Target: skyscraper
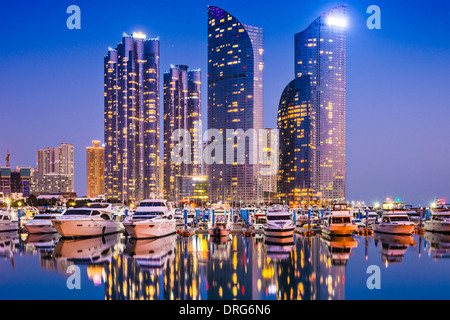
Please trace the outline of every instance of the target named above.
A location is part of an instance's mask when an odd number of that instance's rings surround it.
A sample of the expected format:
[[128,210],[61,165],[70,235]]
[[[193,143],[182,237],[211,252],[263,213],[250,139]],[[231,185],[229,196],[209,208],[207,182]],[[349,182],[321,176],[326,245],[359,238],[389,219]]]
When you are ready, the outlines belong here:
[[162,192],[159,188],[159,172],[158,168],[160,151],[159,102],[159,38],[148,38],[139,32],[132,35],[124,34],[122,40],[115,49],[110,48],[104,59],[104,130],[105,152],[105,185],[107,198],[123,201],[137,201]]
[[100,147],[100,141],[92,141],[93,145],[92,147],[87,147],[87,198],[96,198],[100,195],[104,195],[105,190],[104,177],[105,166],[104,165],[104,147]]
[[[331,9],[323,14],[313,22],[303,31],[295,35],[295,79],[286,87],[280,100],[278,119],[278,127],[285,132],[280,134],[280,172],[279,181],[283,181],[281,188],[284,197],[292,196],[310,200],[311,193],[327,202],[339,199],[346,199],[346,168],[345,155],[346,143],[345,128],[346,106],[346,5]],[[297,136],[288,137],[289,134]]]
[[277,122],[279,133],[279,160],[278,183],[278,193],[279,199],[290,205],[308,205],[311,201],[316,200],[316,188],[314,171],[315,157],[315,138],[316,130],[315,113],[312,102],[310,76],[306,75],[291,81],[284,90],[280,99]]
[[312,104],[315,113],[316,129],[315,142],[316,152],[314,173],[317,192],[326,201],[337,199],[346,199],[346,162],[345,158],[346,144],[345,126],[346,110],[346,5],[333,8],[326,12],[314,21],[303,31],[295,35],[295,77],[310,75]]
[[[258,130],[263,129],[263,73],[264,65],[263,28],[243,24],[226,11],[217,7],[209,6],[208,11],[208,130],[216,129],[223,138],[223,158],[219,157],[220,152],[214,154],[215,162],[211,164],[207,163],[207,171],[209,187],[209,198],[211,202],[224,201],[241,201],[245,203],[254,203],[261,201],[262,191],[260,184],[260,167],[258,161],[252,161],[257,153],[252,147],[252,139],[246,131],[254,129]],[[207,139],[211,142],[220,139],[209,132]],[[237,160],[241,151],[245,152],[244,161]],[[242,130],[245,134],[236,134],[237,130]],[[234,149],[227,152],[227,144]],[[241,138],[244,142],[244,147],[238,142]],[[227,135],[230,131],[235,133]]]
[[[199,69],[189,70],[187,66],[183,65],[172,66],[169,71],[164,74],[164,176],[164,194],[169,200],[176,201],[180,200],[180,196],[182,181],[182,177],[201,175],[201,153],[202,149],[201,110],[201,74]],[[173,161],[172,154],[175,145],[179,143],[182,138],[187,147],[185,161],[181,164]],[[173,136],[175,130],[180,130],[184,130],[189,134],[189,139],[185,134],[181,139],[177,136]]]
[[74,192],[74,144],[62,143],[57,147],[40,149],[36,151],[36,155],[37,163],[35,175],[36,185],[34,191],[40,193],[45,192],[49,193]]

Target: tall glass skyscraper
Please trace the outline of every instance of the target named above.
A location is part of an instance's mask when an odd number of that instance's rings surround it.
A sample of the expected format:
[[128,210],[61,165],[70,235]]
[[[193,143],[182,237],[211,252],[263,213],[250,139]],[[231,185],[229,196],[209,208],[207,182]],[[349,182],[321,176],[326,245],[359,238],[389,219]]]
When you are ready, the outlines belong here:
[[124,34],[122,40],[115,49],[110,48],[104,59],[104,130],[105,152],[105,191],[108,199],[114,199],[122,201],[138,201],[148,197],[152,194],[160,194],[158,179],[158,171],[160,148],[159,134],[160,130],[159,123],[159,38],[148,38],[139,32],[132,35]]
[[314,163],[312,164],[316,190],[319,196],[326,201],[346,198],[346,159],[345,155],[346,149],[346,126],[345,122],[346,116],[346,29],[347,25],[346,12],[346,6],[342,5],[332,9],[324,13],[312,23],[303,31],[295,35],[295,77],[310,76],[311,96],[311,102],[313,107],[315,122],[315,135],[314,139],[315,153]]
[[[217,7],[209,6],[208,11],[208,129],[218,129],[223,136],[223,158],[216,157],[215,163],[206,165],[209,185],[209,197],[211,202],[224,201],[224,202],[239,201],[246,203],[253,203],[260,200],[262,192],[260,174],[260,167],[257,161],[250,161],[255,155],[250,147],[252,138],[241,138],[246,142],[244,150],[238,150],[237,138],[229,138],[234,152],[234,159],[237,159],[238,151],[245,151],[245,162],[233,160],[227,161],[232,155],[227,156],[226,139],[227,129],[235,130],[240,129],[246,132],[250,129],[263,129],[263,74],[264,64],[263,29],[243,24],[226,11]],[[208,137],[210,142],[214,138]]]
[[316,184],[314,172],[314,167],[316,156],[315,140],[316,130],[315,112],[313,108],[310,76],[307,75],[293,79],[285,88],[280,99],[277,122],[279,133],[279,151],[278,186],[278,195],[279,199],[290,205],[299,205],[306,206],[316,200]]
[[[165,197],[172,201],[180,201],[182,182],[183,177],[201,175],[202,132],[201,127],[201,73],[199,69],[189,70],[187,66],[183,65],[172,65],[169,72],[164,73],[164,184]],[[175,163],[172,158],[172,154],[175,145],[180,143],[178,136],[173,136],[176,140],[172,142],[172,135],[176,129],[183,129],[189,132],[190,140],[185,151],[188,152],[188,163],[185,162],[180,164]]]

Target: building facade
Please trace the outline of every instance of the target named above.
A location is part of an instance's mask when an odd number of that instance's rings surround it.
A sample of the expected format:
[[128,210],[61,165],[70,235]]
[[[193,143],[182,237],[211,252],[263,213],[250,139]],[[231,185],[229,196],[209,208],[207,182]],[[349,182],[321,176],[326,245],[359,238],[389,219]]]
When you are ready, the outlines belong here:
[[346,114],[346,5],[334,8],[324,13],[314,21],[303,31],[295,35],[295,77],[310,76],[311,96],[311,102],[314,114],[315,124],[315,159],[312,165],[316,189],[318,193],[325,202],[338,199],[342,200],[346,198],[346,162],[345,158],[346,144],[345,124]]
[[[179,201],[181,198],[181,192],[182,178],[186,176],[196,176],[201,174],[202,145],[201,112],[201,74],[199,69],[189,70],[187,66],[183,65],[172,65],[169,71],[164,74],[164,113],[163,117],[164,121],[164,194],[166,198],[172,201]],[[185,148],[181,153],[174,147],[180,144],[181,142]],[[174,151],[180,157],[179,161],[174,159]]]
[[[253,138],[241,137],[244,142],[243,148],[233,135],[227,137],[227,133],[231,132],[263,129],[263,81],[264,59],[263,28],[243,24],[229,13],[217,7],[208,6],[208,126],[209,132],[207,137],[208,143],[224,141],[222,152],[215,152],[212,161],[206,165],[209,185],[208,195],[211,202],[225,202],[238,201],[244,203],[252,203],[259,202],[262,198],[262,193],[259,161],[255,158],[258,152],[251,148]],[[245,155],[244,161],[238,161],[238,153],[243,151]],[[227,151],[227,144],[232,146],[233,150]]]
[[43,193],[51,193],[74,192],[74,144],[62,143],[57,147],[40,149],[36,151],[36,170],[34,176],[34,188],[33,192],[38,194]]
[[27,198],[31,195],[31,190],[33,174],[34,169],[30,168],[20,168],[12,169],[8,167],[2,167],[0,170],[0,193],[6,198]]
[[105,182],[104,177],[105,171],[104,158],[104,147],[100,147],[100,141],[92,141],[93,146],[87,148],[87,198],[97,198],[101,195],[105,195]]
[[161,193],[159,186],[160,129],[159,122],[159,79],[159,38],[148,38],[139,32],[132,35],[124,34],[122,40],[115,49],[110,48],[104,59],[104,130],[105,152],[105,192],[108,199],[122,201],[138,201]]
[[316,149],[315,144],[316,126],[315,113],[312,102],[312,92],[310,78],[309,74],[290,81],[284,90],[280,99],[277,121],[279,133],[279,157],[278,180],[278,196],[280,200],[287,204],[297,206],[297,205],[308,206],[314,201],[317,201],[316,182],[315,177]]

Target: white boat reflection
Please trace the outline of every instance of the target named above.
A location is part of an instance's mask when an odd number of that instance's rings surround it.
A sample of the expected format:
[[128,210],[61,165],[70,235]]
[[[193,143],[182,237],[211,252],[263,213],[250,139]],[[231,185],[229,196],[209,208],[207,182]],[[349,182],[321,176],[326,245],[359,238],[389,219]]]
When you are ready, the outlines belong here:
[[357,247],[357,241],[351,236],[331,236],[327,234],[323,234],[321,237],[321,241],[326,244],[328,251],[328,255],[331,259],[332,265],[346,265],[350,257],[352,249]]
[[50,251],[52,252],[61,237],[58,233],[48,233],[44,234],[28,234],[26,239],[25,242],[26,246],[30,247],[35,250],[39,251]]
[[175,251],[177,235],[171,235],[153,239],[140,239],[130,238],[128,243],[124,251],[124,256],[133,258],[138,266],[142,269],[147,269],[150,271],[161,269],[165,269],[165,267],[175,259]]
[[399,263],[403,262],[403,258],[409,246],[415,246],[416,242],[412,235],[387,234],[375,233],[374,237],[375,241],[375,245],[381,242],[381,257],[383,262],[388,263]]
[[265,236],[265,248],[267,256],[273,260],[284,260],[289,258],[291,254],[292,250],[294,246],[294,237],[289,237],[285,238]]
[[18,235],[16,231],[2,231],[4,232],[0,232],[0,257],[7,258],[12,258],[13,256],[15,243],[18,238]]
[[114,253],[114,246],[118,243],[121,236],[120,234],[105,235],[107,236],[82,239],[67,239],[61,238],[54,249],[53,256],[54,259],[65,259],[75,261],[79,263],[95,264],[107,262],[110,262]]
[[431,232],[425,231],[424,238],[426,242],[425,247],[429,255],[434,257],[436,259],[446,258],[450,258],[450,234]]

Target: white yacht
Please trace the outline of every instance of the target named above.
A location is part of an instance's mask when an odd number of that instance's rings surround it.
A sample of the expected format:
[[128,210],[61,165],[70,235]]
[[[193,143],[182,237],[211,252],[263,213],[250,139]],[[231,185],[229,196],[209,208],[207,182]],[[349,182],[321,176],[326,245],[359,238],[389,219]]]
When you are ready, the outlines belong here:
[[123,223],[127,233],[133,238],[139,239],[161,237],[171,234],[176,233],[176,221],[174,218],[172,209],[167,205],[167,201],[162,199],[148,199],[140,202],[133,215],[127,217]]
[[426,221],[424,224],[424,228],[426,231],[437,232],[441,232],[445,233],[450,232],[450,211],[444,203],[437,203],[435,207],[433,208],[432,213],[430,220]]
[[79,208],[70,208],[66,210],[62,216],[51,219],[53,225],[59,234],[64,237],[86,237],[97,236],[121,232],[124,232],[124,227],[115,214],[111,204],[105,203],[92,203],[87,206]]
[[330,214],[324,217],[322,226],[321,230],[323,234],[333,235],[346,236],[350,235],[358,229],[357,225],[352,223],[352,216],[349,208],[346,203],[337,203],[332,205],[332,209]]
[[0,232],[11,231],[19,230],[18,229],[18,224],[17,219],[12,218],[11,211],[9,210],[4,210],[0,209]]
[[27,221],[24,225],[25,228],[29,234],[57,233],[57,231],[53,225],[51,219],[54,219],[62,216],[62,214],[48,214],[44,213],[42,214],[38,214],[33,217],[33,219]]
[[225,237],[229,235],[230,233],[231,228],[228,222],[227,216],[225,214],[221,214],[217,215],[215,212],[214,217],[214,223],[211,228],[207,229],[210,236],[217,237]]
[[264,235],[270,237],[277,237],[281,238],[288,237],[293,237],[295,227],[290,215],[289,211],[280,206],[276,205],[268,209],[267,216],[267,223],[263,227]]
[[411,221],[406,211],[404,203],[400,202],[390,202],[383,204],[383,214],[380,221],[372,225],[372,229],[376,232],[395,234],[400,234],[411,235],[415,228],[415,223]]

